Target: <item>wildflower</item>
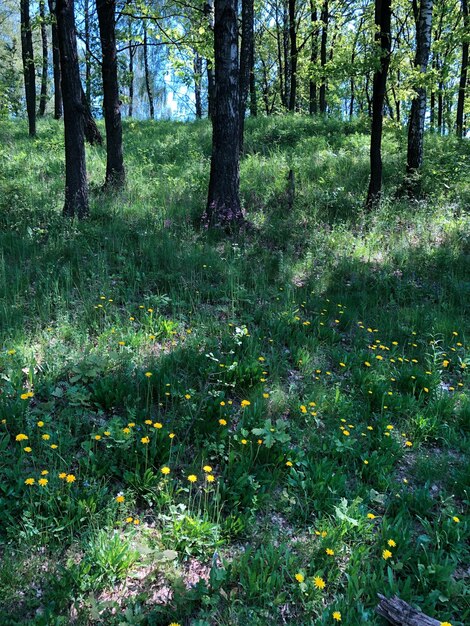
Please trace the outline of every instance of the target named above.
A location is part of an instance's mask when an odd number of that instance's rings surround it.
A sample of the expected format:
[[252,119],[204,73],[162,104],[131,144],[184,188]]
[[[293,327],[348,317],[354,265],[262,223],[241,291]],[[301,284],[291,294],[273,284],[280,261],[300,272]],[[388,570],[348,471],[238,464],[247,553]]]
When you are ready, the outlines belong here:
[[127,517],[125,521],[128,523],[132,523],[133,521],[133,517]]
[[120,494],[115,498],[116,502],[121,503],[122,503],[126,500],[125,499],[124,495]]
[[371,366],[370,362],[366,361],[365,360],[364,365],[367,367],[371,367]]
[[38,427],[40,428],[44,426],[44,422],[42,421],[38,421],[37,424]]
[[26,453],[30,453],[32,452],[32,448],[28,446],[23,449]]
[[325,552],[326,552],[327,555],[332,556],[335,554],[334,550],[329,548],[327,548]]
[[385,560],[387,560],[392,557],[392,552],[388,551],[390,550],[385,549],[382,553],[382,558]]
[[101,435],[95,435],[94,439],[95,437],[95,441],[96,439],[97,441],[101,440]]
[[219,419],[219,424],[223,426],[227,425],[227,421],[226,420],[222,418],[223,419]]
[[192,474],[187,477],[187,478],[190,483],[193,483],[197,481],[197,476]]
[[346,430],[341,431],[343,432],[343,435],[348,436],[350,435],[350,432],[349,431],[345,429]]
[[394,426],[392,425],[387,425],[387,430],[393,430]]
[[305,578],[303,574],[301,573],[296,573],[295,575],[295,579],[300,583],[304,582]]
[[215,479],[214,475],[210,474],[207,474],[206,477],[207,482],[209,482],[210,483],[215,481]]
[[123,341],[119,341],[118,344],[120,346],[124,346],[125,344],[125,342]]
[[191,397],[191,396],[190,394],[185,394],[184,398],[185,397],[188,401]]
[[38,480],[38,484],[42,487],[46,486],[48,483],[48,479],[44,478],[42,478]]
[[75,475],[71,474],[67,474],[66,478],[66,482],[70,484],[76,481],[76,479]]
[[41,437],[43,440],[48,441],[50,439],[50,435],[46,433],[41,436]]
[[346,366],[345,363],[341,362],[338,364],[342,367],[345,367]]
[[59,472],[58,478],[62,480],[66,479],[67,474],[65,472],[61,472],[60,474]]
[[133,525],[138,525],[140,524],[140,520],[138,519],[134,519],[133,523],[135,524]]
[[442,364],[444,368],[448,367],[448,366],[450,362],[449,360],[444,360]]
[[270,394],[268,393],[263,393],[263,397],[264,399],[268,399]]
[[135,423],[133,422],[131,422],[127,424],[128,428],[132,428],[135,427]]
[[446,621],[447,622],[440,622],[440,626],[452,626],[452,624]]
[[172,439],[176,436],[175,433],[170,433],[169,436],[170,439]]
[[292,467],[293,465],[294,464],[290,461],[287,461],[286,464],[287,467]]
[[[51,449],[57,449],[58,447],[58,445],[56,444],[51,444]],[[44,436],[43,434],[43,438],[45,438],[49,439],[49,435]]]
[[362,462],[366,465],[370,464],[369,463],[369,462],[367,459]]
[[263,441],[262,439],[258,439],[257,442],[258,445],[262,445]]
[[168,625],[171,626],[181,626],[180,624],[175,622],[172,622]]
[[49,471],[47,470],[42,470],[41,473],[41,475],[45,476],[49,474]]
[[125,434],[129,434],[131,432],[129,427],[126,427],[122,429],[122,432]]
[[452,519],[455,523],[459,523],[460,522],[460,518],[457,516],[453,516]]
[[326,585],[324,580],[322,577],[316,576],[314,579],[314,585],[317,589],[322,590],[324,589]]
[[335,621],[341,621],[342,617],[341,618],[341,613],[340,611],[336,611],[334,612],[333,612],[332,616]]
[[146,437],[142,437],[141,439],[141,443],[145,445],[149,444],[150,440],[150,439],[147,435]]
[[21,433],[17,435],[15,439],[19,442],[22,441],[28,440],[28,436],[22,433]]
[[376,518],[377,516],[372,513],[368,513],[367,516],[367,518],[372,520]]
[[154,428],[159,429],[163,428],[163,427],[162,423],[158,422],[155,422],[153,425]]
[[145,375],[148,379],[149,378],[153,375],[152,372],[147,371],[146,373],[145,371]]
[[26,485],[33,485],[35,483],[35,479],[33,478],[28,478],[24,481]]
[[413,445],[411,441],[407,440],[405,443],[405,446],[409,447],[413,447],[411,446]]
[[152,425],[152,420],[148,419],[143,422],[147,425]]
[[209,473],[213,472],[212,471],[212,467],[208,465],[206,465],[203,467],[203,471]]
[[242,439],[241,442],[244,446],[245,445],[248,443],[246,439]]
[[165,466],[161,468],[161,473],[164,475],[168,475],[170,472],[171,471],[169,467],[167,466]]
[[244,408],[248,406],[250,406],[251,402],[247,400],[242,400],[241,405],[242,408]]

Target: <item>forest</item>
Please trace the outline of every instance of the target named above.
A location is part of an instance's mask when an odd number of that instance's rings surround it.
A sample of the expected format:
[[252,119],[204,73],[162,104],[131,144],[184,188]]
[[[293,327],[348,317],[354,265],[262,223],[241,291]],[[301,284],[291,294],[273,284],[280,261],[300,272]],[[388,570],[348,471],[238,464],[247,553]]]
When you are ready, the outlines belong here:
[[0,7],[0,549],[0,626],[335,626],[464,626],[470,623],[470,97],[468,0],[25,0],[2,0]]

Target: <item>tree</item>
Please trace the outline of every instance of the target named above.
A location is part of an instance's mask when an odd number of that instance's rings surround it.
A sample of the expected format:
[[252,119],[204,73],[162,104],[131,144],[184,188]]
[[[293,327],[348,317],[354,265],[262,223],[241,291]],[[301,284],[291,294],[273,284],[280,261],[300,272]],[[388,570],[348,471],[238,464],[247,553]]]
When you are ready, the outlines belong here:
[[125,173],[123,159],[122,136],[122,127],[117,67],[117,58],[115,24],[115,18],[116,0],[97,0],[96,4],[98,17],[102,54],[102,75],[106,140],[107,160],[105,186],[121,187],[125,181]]
[[467,0],[461,0],[461,6],[463,18],[464,38],[462,45],[462,55],[457,106],[456,121],[456,132],[458,137],[462,138],[463,134],[464,120],[464,112],[465,94],[467,87],[467,81],[469,57],[469,36],[468,32],[470,27],[468,4]]
[[47,101],[47,90],[48,80],[47,76],[48,66],[48,47],[45,12],[45,4],[44,0],[40,0],[39,4],[42,50],[42,62],[41,85],[39,111],[39,115],[44,117]]
[[33,47],[29,0],[20,0],[21,34],[21,44],[26,104],[30,136],[35,136],[36,132],[36,92],[35,71]]
[[375,0],[375,16],[376,32],[375,39],[379,46],[380,59],[378,67],[374,73],[373,84],[371,137],[370,146],[370,180],[366,205],[370,209],[380,201],[382,182],[382,162],[381,151],[383,120],[383,112],[386,89],[387,75],[390,62],[391,42],[391,0]]
[[414,67],[419,73],[416,95],[412,103],[408,126],[407,172],[408,178],[408,190],[412,195],[416,194],[419,171],[423,161],[424,127],[426,108],[426,88],[423,79],[427,69],[430,51],[433,0],[421,0],[419,8],[417,6],[417,0],[413,2],[416,24],[416,50],[414,62]]
[[237,13],[237,0],[215,0],[214,41],[215,81],[215,99],[212,120],[212,153],[207,205],[202,221],[204,225],[230,230],[238,227],[244,221],[239,198],[239,125],[240,121],[239,102],[238,34]]
[[298,53],[297,41],[296,20],[296,5],[295,0],[288,0],[289,20],[289,31],[290,53],[290,90],[289,105],[288,107],[290,111],[294,111],[296,107],[297,89],[297,75]]
[[87,216],[89,211],[84,139],[85,113],[83,102],[83,91],[80,78],[75,26],[74,7],[74,0],[56,0],[56,13],[61,69],[61,84],[63,99],[65,146],[65,167],[66,171],[64,216],[83,218]]
[[48,0],[49,10],[52,20],[51,29],[53,68],[54,96],[54,119],[61,119],[63,111],[62,106],[61,80],[60,63],[60,58],[57,29],[57,25],[54,7],[55,0]]
[[246,106],[250,84],[250,77],[252,65],[254,42],[254,0],[242,0],[242,32],[241,41],[239,82],[240,86],[239,100],[240,116],[240,124],[239,128],[240,138],[240,152],[243,148],[244,125],[246,110]]
[[321,82],[319,92],[319,104],[321,113],[326,113],[327,108],[326,97],[326,83],[325,68],[327,60],[327,51],[326,47],[327,45],[328,27],[329,13],[328,0],[324,0],[321,13],[322,29],[320,51],[320,62],[322,70]]

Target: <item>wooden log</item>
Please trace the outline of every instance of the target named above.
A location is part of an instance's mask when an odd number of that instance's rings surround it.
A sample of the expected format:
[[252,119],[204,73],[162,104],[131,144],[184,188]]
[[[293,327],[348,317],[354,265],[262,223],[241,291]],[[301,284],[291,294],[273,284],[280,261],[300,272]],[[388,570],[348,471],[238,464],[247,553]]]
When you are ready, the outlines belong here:
[[379,593],[380,602],[376,608],[376,612],[390,622],[394,626],[440,626],[441,622],[426,615],[421,611],[412,607],[408,604],[396,596],[390,598],[386,598]]

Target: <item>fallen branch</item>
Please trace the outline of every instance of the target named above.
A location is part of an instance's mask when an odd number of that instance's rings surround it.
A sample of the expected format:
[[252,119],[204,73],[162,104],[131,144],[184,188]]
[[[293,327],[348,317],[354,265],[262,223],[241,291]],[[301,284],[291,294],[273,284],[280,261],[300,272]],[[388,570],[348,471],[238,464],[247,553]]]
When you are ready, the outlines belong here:
[[394,626],[440,626],[441,622],[426,615],[418,609],[414,608],[396,596],[390,598],[386,598],[379,593],[380,602],[376,608],[376,612],[390,622]]

